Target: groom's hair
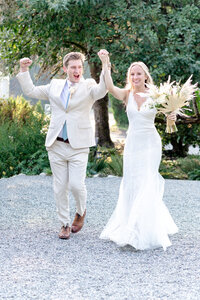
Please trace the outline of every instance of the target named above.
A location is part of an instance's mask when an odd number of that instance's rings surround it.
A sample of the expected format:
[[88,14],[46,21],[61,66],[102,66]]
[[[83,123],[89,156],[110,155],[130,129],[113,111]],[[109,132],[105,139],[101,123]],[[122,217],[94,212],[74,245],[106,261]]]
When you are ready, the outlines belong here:
[[71,52],[67,54],[66,54],[63,59],[63,64],[66,68],[67,67],[70,60],[80,60],[82,61],[82,65],[83,64],[85,60],[85,56],[81,53],[79,52]]

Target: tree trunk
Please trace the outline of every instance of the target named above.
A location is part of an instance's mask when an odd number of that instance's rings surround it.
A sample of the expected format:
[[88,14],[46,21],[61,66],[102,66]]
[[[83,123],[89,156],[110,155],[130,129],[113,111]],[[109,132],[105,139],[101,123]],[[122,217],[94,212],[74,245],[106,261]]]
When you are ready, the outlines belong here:
[[[108,103],[109,99],[108,98],[108,93],[105,97],[95,102],[94,106],[93,107],[94,111],[95,123],[95,134],[96,140],[98,145],[106,147],[113,147],[114,145],[110,137],[109,121],[108,108]],[[99,81],[99,77],[101,70],[99,66],[97,64],[89,62],[89,65],[92,78],[94,78],[98,83]]]
[[175,156],[182,157],[186,157],[189,149],[189,145],[188,144],[184,145],[183,142],[184,141],[180,138],[178,142],[176,137],[172,137],[171,139],[171,143],[173,147],[172,152]]

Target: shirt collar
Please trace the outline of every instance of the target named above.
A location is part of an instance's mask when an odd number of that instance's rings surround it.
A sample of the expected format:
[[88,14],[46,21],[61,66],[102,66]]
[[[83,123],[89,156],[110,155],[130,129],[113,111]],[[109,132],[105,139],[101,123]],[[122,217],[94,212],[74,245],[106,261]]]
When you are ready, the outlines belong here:
[[82,76],[79,82],[77,83],[72,82],[67,79],[67,84],[69,88],[72,87],[74,87],[78,85],[79,83],[84,81],[84,77]]
[[67,79],[67,84],[69,88],[76,85],[75,84],[75,83],[72,82]]

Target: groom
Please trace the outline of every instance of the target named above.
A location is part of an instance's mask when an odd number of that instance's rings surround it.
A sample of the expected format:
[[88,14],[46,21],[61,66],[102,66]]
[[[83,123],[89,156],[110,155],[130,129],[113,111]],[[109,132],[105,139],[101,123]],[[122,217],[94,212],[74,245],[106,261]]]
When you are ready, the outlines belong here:
[[[64,239],[69,239],[71,232],[75,233],[79,231],[83,226],[86,213],[86,201],[87,193],[85,183],[86,170],[88,158],[89,147],[96,145],[89,117],[91,109],[95,101],[104,97],[107,92],[103,74],[100,75],[100,81],[98,85],[94,79],[85,79],[82,77],[83,71],[84,55],[78,52],[71,52],[64,56],[63,61],[63,69],[67,76],[67,79],[53,79],[48,85],[34,86],[28,70],[32,62],[29,58],[24,58],[20,60],[20,72],[17,77],[24,93],[28,96],[43,100],[49,100],[51,107],[51,119],[46,139],[45,145],[47,150],[51,168],[53,175],[53,187],[58,217],[62,227],[59,233],[59,238]],[[71,228],[70,226],[69,191],[71,191],[76,201],[76,213]]]

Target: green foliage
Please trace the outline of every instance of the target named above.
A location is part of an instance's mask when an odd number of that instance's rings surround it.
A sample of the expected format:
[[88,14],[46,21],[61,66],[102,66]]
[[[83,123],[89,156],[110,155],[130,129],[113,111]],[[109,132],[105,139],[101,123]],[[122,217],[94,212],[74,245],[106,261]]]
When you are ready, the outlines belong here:
[[44,169],[49,167],[45,146],[44,147],[46,131],[49,122],[44,113],[41,105],[39,102],[34,106],[30,105],[29,102],[19,96],[17,99],[10,98],[7,100],[0,99],[0,177],[8,177],[22,172],[28,174],[39,174]]
[[[184,157],[187,155],[188,151],[190,145],[194,146],[200,146],[200,125],[197,123],[184,123],[188,119],[182,120],[179,116],[177,122],[177,127],[178,131],[172,134],[169,134],[165,132],[166,124],[165,118],[163,115],[159,115],[159,116],[156,120],[156,126],[162,138],[162,140],[163,146],[167,145],[171,143],[173,147],[173,149],[168,151],[164,151],[165,154],[172,157]],[[192,114],[194,117],[194,112],[192,103],[191,102],[190,107],[191,111],[187,111],[187,115],[190,117]],[[199,108],[200,104],[200,100],[199,91],[195,94],[197,95],[196,99],[196,103]]]
[[188,173],[190,181],[191,180],[200,180],[200,169],[194,169],[194,170]]
[[187,174],[188,178],[188,179],[193,180],[200,180],[200,156],[192,156],[192,155],[182,159],[177,159],[177,163],[179,164],[181,170],[186,174]]
[[126,127],[128,124],[128,120],[127,115],[125,111],[125,105],[120,101],[116,99],[110,94],[109,93],[109,98],[111,102],[111,106],[113,110],[113,114],[118,126],[121,127]]
[[163,159],[161,162],[160,166],[159,171],[162,176],[167,179],[186,179],[188,178],[186,174],[180,169],[179,165],[178,165],[176,160]]
[[196,93],[196,101],[199,112],[200,110],[200,90],[197,90]]
[[176,160],[165,159],[165,157],[161,162],[159,172],[164,178],[177,179],[183,179],[200,180],[199,174],[200,170],[200,156],[190,155],[185,158],[180,158]]
[[30,157],[26,159],[22,160],[22,162],[20,162],[16,168],[17,173],[22,173],[28,175],[36,175],[42,173],[42,172],[49,175],[51,174],[51,170],[49,165],[48,154],[46,150],[44,149],[39,149],[38,151],[30,155]]
[[181,78],[185,80],[189,77],[190,74],[193,74],[195,82],[199,80],[200,63],[199,58],[199,41],[200,25],[198,21],[199,19],[199,3],[195,1],[185,1],[185,3],[180,5],[180,8],[172,10],[168,15],[170,18],[170,23],[167,32],[167,37],[166,42],[167,46],[163,52],[162,57],[165,61],[164,72],[167,74],[171,74],[173,79],[178,80]]
[[[110,52],[114,82],[122,87],[125,83],[126,73],[129,66],[133,61],[142,61],[147,64],[154,79],[155,83],[164,82],[170,74],[172,79],[185,81],[193,72],[193,82],[198,82],[200,78],[200,46],[199,0],[175,0],[171,1],[155,0],[145,1],[85,0],[75,1],[53,0],[26,0],[22,1],[16,0],[4,0],[0,13],[1,23],[0,27],[1,61],[11,73],[15,72],[19,59],[24,56],[33,57],[37,56],[43,70],[51,70],[53,76],[60,71],[63,55],[70,51],[80,51],[86,54],[90,66],[100,63],[96,55],[100,48],[105,48]],[[178,132],[173,135],[165,134],[165,122],[156,122],[164,144],[173,143],[176,154],[185,156],[189,145],[199,145],[199,124],[178,124]],[[21,127],[9,126],[10,131],[6,141],[1,135],[2,145],[11,150],[9,158],[10,164],[16,162],[12,157],[13,149],[18,150],[18,135],[21,140],[21,146],[24,157],[28,156],[25,149],[28,142],[22,143],[22,138],[29,134],[31,154],[37,152],[40,143],[37,139],[33,142],[29,132],[30,126],[25,130]],[[114,112],[119,123],[127,122],[125,116],[120,107],[115,109],[115,100],[111,100]],[[98,166],[92,166],[88,169],[103,168],[103,162],[95,161]],[[4,134],[8,132],[5,123],[2,128]],[[13,137],[15,142],[11,146]],[[13,118],[11,113],[8,118]],[[39,141],[42,139],[38,134]],[[198,99],[198,108],[200,103]]]
[[60,69],[63,55],[68,51],[77,50],[85,53],[90,63],[99,63],[96,53],[101,48],[106,48],[110,52],[114,73],[114,78],[119,84],[124,85],[127,69],[132,61],[144,61],[149,67],[156,83],[167,79],[168,75],[172,75],[172,80],[187,79],[193,72],[195,81],[199,80],[200,63],[199,58],[200,27],[199,20],[199,1],[194,0],[176,1],[169,1],[155,0],[146,1],[100,0],[71,1],[55,0],[51,1],[45,0],[27,0],[23,1],[15,0],[4,0],[1,12],[2,22],[0,28],[1,56],[12,73],[15,68],[16,64],[21,56],[37,55],[44,70],[52,67],[53,73]]
[[91,176],[97,174],[101,176],[113,175],[118,176],[122,176],[123,170],[123,157],[119,152],[117,149],[113,148],[108,149],[108,148],[101,147],[97,146],[99,147],[94,147],[90,149],[89,160],[88,159],[87,172],[87,176]]
[[86,173],[88,177],[90,177],[97,174],[106,167],[105,159],[103,157],[99,157],[98,154],[98,149],[100,148],[95,147],[91,147],[88,159],[87,169],[87,173]]
[[111,156],[107,158],[108,169],[110,169],[112,175],[118,176],[122,176],[123,174],[123,156],[117,153],[115,154],[111,154]]
[[[58,0],[50,1],[46,0],[40,1],[41,0],[22,1],[14,0],[9,6],[4,5],[2,12],[1,40],[2,51],[1,54],[5,61],[5,64],[9,67],[9,71],[12,72],[16,64],[21,56],[30,56],[36,54],[43,70],[51,69],[53,73],[57,73],[60,69],[62,62],[62,58],[67,52],[77,50],[82,52],[87,55],[88,60],[92,63],[97,61],[96,54],[100,47],[104,47],[108,44],[112,43],[116,37],[115,29],[112,25],[118,20],[115,16],[120,6],[114,1],[92,1],[88,0],[84,1],[68,1]],[[5,0],[5,3],[9,1]]]
[[[64,54],[70,51],[80,51],[86,54],[91,69],[100,62],[96,54],[101,48],[105,48],[110,52],[112,65],[112,74],[115,84],[124,87],[127,70],[132,61],[143,61],[148,66],[156,84],[165,81],[170,74],[172,79],[185,81],[192,73],[194,82],[198,82],[200,78],[200,47],[199,0],[170,1],[156,0],[145,1],[101,0],[84,0],[75,1],[53,0],[26,0],[22,1],[16,0],[4,0],[0,16],[2,21],[0,26],[1,60],[11,73],[15,72],[16,67],[20,58],[26,56],[31,57],[37,57],[43,71],[50,70],[53,76],[60,71]],[[176,155],[186,155],[188,144],[196,144],[198,126],[193,125],[189,131],[186,125],[180,125],[178,133],[170,137],[165,135],[163,122],[159,129],[166,143],[172,142],[175,149]],[[127,122],[124,112],[120,114],[121,107],[115,100],[111,100],[116,119],[120,125]]]
[[[30,175],[39,174],[43,172],[51,174],[47,153],[44,146],[45,138],[45,134],[49,121],[45,116],[40,103],[32,107],[24,98],[19,97],[16,99],[9,98],[8,101],[2,100],[0,102],[0,177],[8,177],[16,174],[23,173]],[[122,176],[123,172],[123,161],[122,150],[114,148],[109,149],[101,147],[94,147],[90,149],[89,159],[87,169],[87,176],[92,176],[97,174],[101,176],[113,175],[118,176]],[[180,158],[176,160],[163,159],[160,166],[160,173],[166,178],[200,180],[199,172],[200,172],[200,156],[189,156],[185,159]]]
[[196,169],[199,169],[200,171],[200,157],[198,156],[189,156],[183,159],[179,158],[178,160],[177,158],[177,162],[180,166],[181,170],[187,174],[190,172],[191,172]]
[[[123,176],[123,156],[120,150],[114,149],[100,148],[102,147],[94,148],[96,147],[90,149],[89,160],[87,168],[87,176],[91,176],[95,175],[104,176],[110,175],[119,176]],[[181,179],[200,180],[199,174],[200,170],[200,156],[190,155],[185,158],[174,159],[172,160],[164,157],[161,162],[160,166],[159,171],[162,176],[167,179]]]

